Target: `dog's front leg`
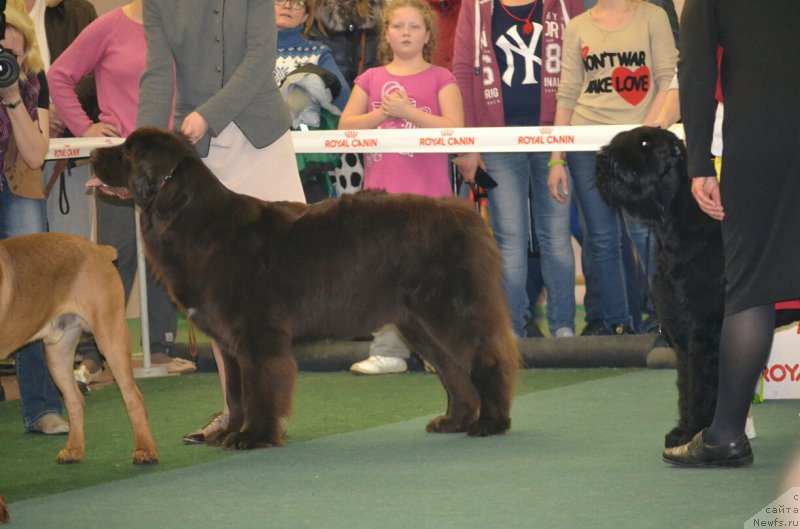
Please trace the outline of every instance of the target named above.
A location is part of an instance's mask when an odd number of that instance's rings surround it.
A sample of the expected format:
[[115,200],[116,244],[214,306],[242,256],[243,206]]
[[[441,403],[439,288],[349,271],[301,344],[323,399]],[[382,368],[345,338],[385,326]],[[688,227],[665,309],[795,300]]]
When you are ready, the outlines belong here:
[[271,335],[257,340],[258,347],[251,349],[242,348],[237,351],[240,366],[241,386],[241,404],[244,415],[244,421],[240,431],[229,433],[222,442],[222,447],[239,450],[284,445],[284,420],[290,415],[292,398],[297,371],[296,363],[291,348],[291,342],[288,336]]
[[83,460],[85,448],[84,439],[84,399],[79,390],[73,374],[73,364],[75,349],[81,335],[81,330],[79,326],[75,325],[65,329],[62,335],[44,340],[48,369],[55,384],[61,393],[68,413],[70,428],[66,445],[57,455],[56,459],[57,463],[78,463]]

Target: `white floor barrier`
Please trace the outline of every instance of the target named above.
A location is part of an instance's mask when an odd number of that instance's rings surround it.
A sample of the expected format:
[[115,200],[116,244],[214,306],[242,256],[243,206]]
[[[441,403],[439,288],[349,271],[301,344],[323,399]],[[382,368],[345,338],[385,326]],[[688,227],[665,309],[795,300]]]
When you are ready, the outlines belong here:
[[[379,129],[323,131],[293,131],[291,136],[297,153],[393,152],[448,153],[471,152],[549,152],[554,150],[565,151],[594,151],[608,143],[617,133],[634,128],[637,124],[608,126],[526,127],[495,127],[439,129]],[[47,155],[47,159],[79,158],[88,157],[93,148],[112,146],[123,142],[122,138],[58,138],[50,140],[50,148]],[[674,125],[670,130],[683,138],[682,125]]]

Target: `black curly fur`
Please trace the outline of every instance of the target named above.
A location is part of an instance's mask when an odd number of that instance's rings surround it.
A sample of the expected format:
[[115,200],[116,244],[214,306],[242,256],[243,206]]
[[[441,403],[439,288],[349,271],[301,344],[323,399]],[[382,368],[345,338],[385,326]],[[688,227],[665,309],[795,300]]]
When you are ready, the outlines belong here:
[[656,238],[656,269],[653,284],[653,294],[662,331],[677,355],[677,375],[679,420],[677,426],[666,435],[665,446],[672,447],[687,443],[699,431],[711,424],[717,399],[719,341],[724,312],[724,263],[720,223],[705,215],[699,208],[691,193],[691,183],[687,172],[685,147],[682,141],[669,131],[651,127],[640,127],[616,135],[598,154],[596,173],[597,183],[602,196],[612,209],[627,211],[630,215],[654,225]]

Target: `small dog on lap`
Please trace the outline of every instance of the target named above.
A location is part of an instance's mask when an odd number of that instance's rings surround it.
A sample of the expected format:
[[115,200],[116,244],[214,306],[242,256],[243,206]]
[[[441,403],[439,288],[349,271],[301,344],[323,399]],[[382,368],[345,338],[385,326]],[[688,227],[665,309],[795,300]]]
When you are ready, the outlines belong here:
[[719,342],[724,312],[724,262],[720,224],[701,211],[691,193],[691,181],[688,174],[684,142],[668,130],[642,126],[619,134],[598,153],[596,171],[597,185],[605,201],[614,210],[624,210],[633,217],[654,225],[656,240],[656,267],[653,283],[653,294],[662,331],[677,356],[678,416],[678,425],[665,436],[665,446],[669,448],[687,443],[712,421],[717,399]]
[[108,186],[129,188],[142,211],[141,225],[148,258],[174,298],[200,328],[220,345],[224,361],[230,417],[226,430],[207,438],[207,442],[238,450],[284,444],[282,422],[289,414],[297,368],[291,347],[295,341],[362,336],[387,323],[395,323],[409,344],[434,367],[448,394],[447,413],[429,422],[428,432],[466,432],[474,437],[504,433],[510,426],[509,410],[520,357],[502,287],[500,254],[485,223],[464,201],[438,200],[420,196],[362,193],[309,205],[286,202],[265,202],[227,190],[210,172],[185,137],[161,129],[145,128],[133,132],[121,146],[94,150],[91,159],[96,176]]

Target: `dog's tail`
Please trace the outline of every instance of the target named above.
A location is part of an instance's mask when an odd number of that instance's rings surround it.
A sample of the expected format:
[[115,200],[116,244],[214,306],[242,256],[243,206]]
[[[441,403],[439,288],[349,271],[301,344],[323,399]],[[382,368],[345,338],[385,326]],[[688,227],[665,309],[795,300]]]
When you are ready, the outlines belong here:
[[114,247],[107,245],[98,245],[98,247],[101,251],[101,252],[105,254],[110,261],[116,261],[118,256],[118,252]]

